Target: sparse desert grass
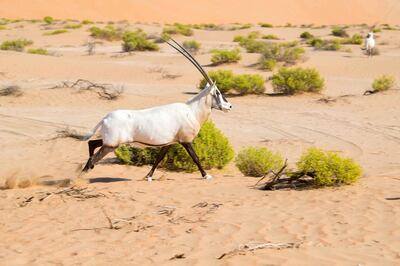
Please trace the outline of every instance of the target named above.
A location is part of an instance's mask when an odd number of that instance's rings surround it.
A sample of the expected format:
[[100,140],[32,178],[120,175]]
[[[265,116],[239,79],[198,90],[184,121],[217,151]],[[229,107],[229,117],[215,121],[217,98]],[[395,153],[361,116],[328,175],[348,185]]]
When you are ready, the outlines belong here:
[[340,50],[342,47],[342,43],[340,39],[329,39],[323,40],[319,38],[309,39],[308,44],[309,44],[315,48],[317,50],[336,51]]
[[[223,93],[230,92],[228,91],[233,90],[240,95],[251,94],[261,94],[265,92],[264,80],[262,76],[258,74],[235,74],[230,70],[217,70],[215,71],[210,71],[208,74],[213,81],[215,81],[220,91]],[[199,85],[199,89],[203,89],[207,82],[205,79],[202,79]]]
[[253,38],[248,38],[244,37],[239,41],[239,45],[245,49],[249,53],[263,53],[266,48],[267,44],[266,42],[257,40]]
[[18,86],[14,85],[10,86],[6,86],[2,88],[0,88],[0,96],[9,96],[18,97],[22,95],[23,93],[22,89]]
[[266,43],[263,49],[262,54],[259,60],[261,67],[267,70],[273,70],[273,68],[277,63],[281,63],[285,65],[293,65],[303,58],[305,51],[302,47],[296,47],[297,43],[290,42],[288,43]]
[[45,16],[43,19],[44,22],[49,25],[52,24],[53,24],[54,20],[55,21],[53,17],[49,16]]
[[380,92],[381,91],[389,90],[389,89],[393,88],[394,84],[395,84],[395,80],[394,76],[388,75],[382,75],[374,80],[372,84],[372,88],[376,91]]
[[31,54],[46,55],[48,55],[49,54],[47,50],[48,49],[42,48],[31,48],[30,50],[29,48],[27,52]]
[[324,87],[324,80],[316,69],[308,68],[303,68],[300,67],[296,68],[281,68],[276,74],[272,76],[272,84],[275,92],[281,93],[285,94],[290,95],[303,92],[313,92],[317,93],[321,91]]
[[0,49],[3,50],[4,50],[23,51],[25,47],[33,44],[33,41],[25,39],[18,39],[14,40],[5,41],[0,45]]
[[263,34],[262,39],[273,40],[279,40],[279,37],[273,34],[266,34],[268,35],[264,35]]
[[224,29],[223,25],[219,25],[211,23],[204,23],[200,24],[194,24],[190,26],[194,29],[205,30],[213,31],[220,30],[224,30]]
[[248,29],[252,27],[253,25],[250,23],[242,24],[236,23],[236,24],[228,28],[228,30],[232,31],[237,30]]
[[344,27],[334,27],[331,32],[333,36],[347,38],[345,37],[349,37],[349,35]]
[[68,24],[63,27],[66,29],[78,29],[82,27],[82,24],[78,23],[74,24]]
[[168,26],[166,26],[163,30],[163,34],[174,35],[192,36],[193,35],[193,31],[190,26],[190,25],[181,24],[179,23],[175,23],[175,24]]
[[[202,127],[199,133],[193,142],[193,146],[204,169],[216,168],[221,169],[233,159],[234,155],[234,151],[227,137],[216,127],[212,121],[207,121]],[[122,146],[115,151],[118,158],[125,163],[135,165],[153,164],[159,153],[159,149],[153,148],[140,149],[126,146]],[[184,148],[179,144],[174,144],[169,150],[164,160],[160,164],[160,166],[170,170],[182,170],[190,172],[197,171],[197,167],[193,162]]]
[[112,25],[107,25],[103,28],[100,28],[95,26],[90,28],[89,30],[91,34],[89,35],[97,39],[101,39],[109,41],[114,41],[121,40],[122,38],[123,33],[122,30],[114,28]]
[[257,24],[259,24],[259,26],[266,28],[273,28],[273,25],[270,23],[265,23],[261,22]]
[[314,38],[314,35],[307,31],[304,32],[300,34],[300,38],[307,40],[310,39]]
[[87,25],[95,23],[94,22],[90,20],[84,19],[86,20],[84,20],[80,23],[83,25]]
[[229,63],[233,63],[237,62],[241,59],[240,50],[238,49],[228,50],[214,49],[210,51],[212,55],[211,60],[211,61],[214,66]]
[[3,25],[0,25],[0,30],[7,30],[7,27]]
[[283,165],[283,158],[279,153],[275,153],[264,147],[260,148],[256,147],[249,147],[240,151],[235,159],[235,163],[238,168],[244,175],[248,176],[257,177],[261,177],[265,175],[271,171],[276,171],[280,169]]
[[360,34],[354,34],[353,36],[349,38],[343,38],[345,39],[341,40],[341,44],[345,44],[345,45],[349,44],[356,45],[361,45],[363,43],[364,39]]
[[147,50],[151,51],[155,51],[159,50],[159,46],[155,43],[147,38],[147,34],[141,30],[137,30],[135,31],[126,31],[123,35],[122,39],[123,41],[122,45],[123,49],[124,52],[139,51],[143,51]]
[[49,32],[44,33],[44,35],[48,36],[53,35],[57,35],[61,34],[66,33],[69,31],[65,29],[56,29],[58,30],[54,30]]
[[372,31],[374,33],[378,33],[382,32],[382,29],[380,28],[373,28]]
[[195,40],[186,40],[188,41],[184,41],[182,45],[183,45],[184,48],[193,53],[195,53],[200,49],[201,45],[200,43]]

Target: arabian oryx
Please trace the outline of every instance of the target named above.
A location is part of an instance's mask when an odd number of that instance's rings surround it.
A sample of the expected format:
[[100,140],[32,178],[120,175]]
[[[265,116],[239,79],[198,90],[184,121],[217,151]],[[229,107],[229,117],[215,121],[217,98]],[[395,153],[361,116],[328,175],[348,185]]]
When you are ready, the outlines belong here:
[[[214,82],[210,78],[201,66],[185,48],[178,44],[175,40],[171,39],[173,43],[166,41],[166,42],[185,57],[197,68],[207,81],[206,86],[195,96],[185,103],[174,103],[142,110],[117,110],[107,114],[94,128],[94,129],[81,139],[88,140],[101,128],[101,139],[91,140],[88,142],[89,150],[89,158],[82,172],[87,172],[108,153],[113,151],[120,145],[126,143],[138,143],[147,146],[162,147],[159,155],[147,176],[147,181],[152,181],[153,174],[159,163],[163,159],[171,145],[178,143],[182,145],[186,150],[200,170],[203,178],[208,179],[213,178],[205,172],[193,148],[192,143],[204,122],[208,119],[212,109],[218,109],[226,112],[230,110],[232,106],[221,93]],[[94,152],[97,147],[101,147],[95,154]]]
[[374,51],[375,46],[374,33],[370,31],[365,39],[365,49],[368,56],[372,56]]

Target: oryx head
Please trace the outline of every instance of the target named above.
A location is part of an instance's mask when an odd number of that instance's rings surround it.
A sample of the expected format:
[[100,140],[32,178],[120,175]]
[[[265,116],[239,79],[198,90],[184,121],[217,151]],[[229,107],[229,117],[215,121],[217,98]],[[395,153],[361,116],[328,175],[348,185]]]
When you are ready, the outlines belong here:
[[374,33],[373,32],[369,32],[367,35],[367,38],[374,38]]
[[212,96],[212,108],[220,110],[225,112],[229,111],[232,107],[232,104],[226,100],[226,99],[219,90],[215,82],[211,80],[207,73],[205,71],[202,67],[187,50],[174,40],[175,39],[169,38],[171,39],[173,43],[177,45],[177,47],[171,43],[165,40],[164,41],[188,59],[199,71],[203,76],[207,82],[207,83],[204,89],[206,91]]

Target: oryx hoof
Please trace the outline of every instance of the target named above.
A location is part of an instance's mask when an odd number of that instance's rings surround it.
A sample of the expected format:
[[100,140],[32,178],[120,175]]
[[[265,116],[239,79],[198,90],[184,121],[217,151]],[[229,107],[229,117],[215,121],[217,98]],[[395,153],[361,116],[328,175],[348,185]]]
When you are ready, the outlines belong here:
[[211,175],[207,174],[204,176],[203,177],[204,179],[209,180],[213,178]]
[[152,182],[153,180],[151,176],[148,176],[146,177],[148,182]]

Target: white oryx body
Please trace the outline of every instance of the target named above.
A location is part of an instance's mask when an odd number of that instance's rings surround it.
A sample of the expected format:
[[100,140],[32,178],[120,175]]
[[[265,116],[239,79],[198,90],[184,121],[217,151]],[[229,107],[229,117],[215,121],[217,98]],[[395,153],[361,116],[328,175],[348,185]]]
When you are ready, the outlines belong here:
[[[154,172],[157,166],[166,154],[171,144],[180,143],[184,147],[198,167],[203,177],[207,179],[212,178],[203,169],[192,145],[192,141],[197,135],[202,125],[208,118],[213,108],[224,111],[228,111],[233,107],[223,96],[215,84],[210,78],[198,62],[191,56],[189,52],[175,41],[171,39],[175,44],[167,43],[184,56],[199,70],[207,82],[204,89],[194,97],[185,103],[176,103],[140,110],[118,110],[111,112],[104,117],[89,134],[82,137],[82,139],[87,140],[91,138],[100,127],[101,129],[101,139],[91,140],[88,142],[89,150],[89,158],[82,172],[86,172],[94,168],[95,164],[110,152],[122,144],[129,143],[138,143],[149,146],[155,146],[162,147],[158,156],[151,170],[147,175],[147,179],[151,181]],[[94,152],[97,147],[102,147],[95,154]]]
[[[208,118],[215,103],[213,105],[212,91],[216,89],[207,85],[200,93],[186,103],[177,103],[169,104],[152,108],[137,110],[118,110],[111,112],[104,117],[100,122],[84,139],[89,139],[101,126],[101,135],[104,145],[111,147],[118,147],[120,144],[137,142],[144,145],[153,146],[164,146],[176,143],[191,143],[198,133],[202,125]],[[230,104],[224,108],[230,109]],[[221,102],[224,102],[220,94]]]
[[374,34],[373,32],[369,32],[365,40],[365,48],[367,52],[368,55],[372,55],[373,54],[373,50],[375,47],[375,43]]

